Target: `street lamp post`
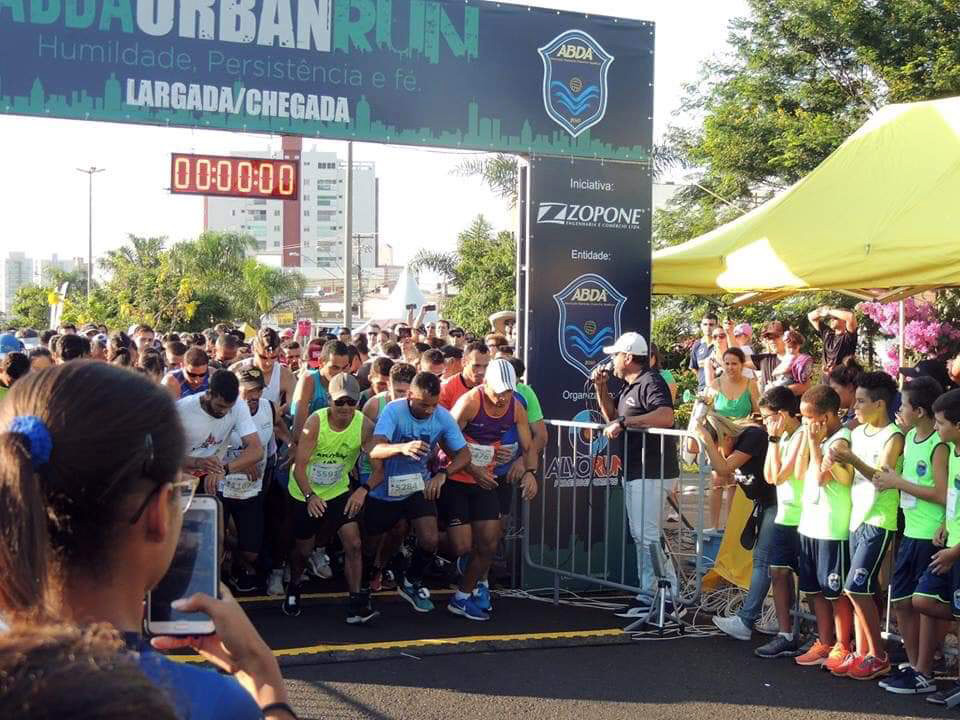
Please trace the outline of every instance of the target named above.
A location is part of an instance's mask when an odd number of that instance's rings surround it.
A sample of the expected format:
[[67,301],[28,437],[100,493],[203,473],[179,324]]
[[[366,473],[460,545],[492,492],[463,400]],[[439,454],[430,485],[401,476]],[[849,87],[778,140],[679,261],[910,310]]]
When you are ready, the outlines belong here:
[[88,198],[88,249],[87,272],[87,287],[86,291],[87,301],[89,302],[91,294],[92,284],[93,261],[92,240],[92,220],[93,176],[98,173],[105,171],[105,168],[98,168],[93,165],[86,169],[81,168],[77,168],[78,171],[88,175],[88,183],[89,187]]

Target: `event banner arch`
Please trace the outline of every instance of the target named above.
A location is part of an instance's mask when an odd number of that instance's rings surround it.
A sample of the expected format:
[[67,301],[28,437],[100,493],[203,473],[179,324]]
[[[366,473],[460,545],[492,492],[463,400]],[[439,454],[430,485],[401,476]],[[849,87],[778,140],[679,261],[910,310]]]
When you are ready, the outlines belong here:
[[647,161],[651,145],[654,30],[652,23],[469,0],[0,0],[0,113],[255,132],[436,147]]

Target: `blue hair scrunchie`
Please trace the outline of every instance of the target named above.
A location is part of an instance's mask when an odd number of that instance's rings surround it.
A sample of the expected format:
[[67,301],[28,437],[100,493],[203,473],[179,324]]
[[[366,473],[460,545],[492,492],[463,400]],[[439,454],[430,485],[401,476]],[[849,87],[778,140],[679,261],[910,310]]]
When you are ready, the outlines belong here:
[[12,433],[22,434],[27,438],[32,465],[35,470],[49,462],[52,449],[52,438],[47,427],[38,416],[18,416],[13,419],[9,426],[8,431]]

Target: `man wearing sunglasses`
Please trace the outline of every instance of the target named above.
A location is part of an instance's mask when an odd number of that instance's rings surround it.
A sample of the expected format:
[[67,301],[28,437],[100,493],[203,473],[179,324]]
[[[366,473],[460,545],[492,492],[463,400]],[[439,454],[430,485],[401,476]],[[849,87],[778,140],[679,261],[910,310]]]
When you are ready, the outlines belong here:
[[[183,469],[203,479],[203,489],[206,494],[215,495],[223,478],[233,473],[255,473],[255,469],[263,454],[263,448],[246,402],[237,402],[239,395],[239,380],[234,374],[224,370],[217,370],[211,375],[208,389],[203,393],[189,396],[177,401],[177,410],[185,433],[187,450]],[[229,438],[234,431],[239,438],[242,449],[233,460],[225,463],[221,460],[227,452]]]
[[[258,368],[262,372],[265,385],[262,394],[263,398],[273,403],[282,415],[287,413],[296,385],[296,380],[292,372],[277,361],[282,350],[279,334],[273,328],[265,327],[259,330],[253,341],[253,357],[232,364],[230,370],[237,373],[252,367]],[[275,444],[272,451],[275,452]]]
[[[361,535],[359,525],[359,515],[368,486],[362,483],[355,491],[350,491],[350,474],[362,451],[372,449],[374,424],[357,410],[360,390],[356,377],[340,372],[330,380],[328,387],[330,405],[315,412],[306,420],[291,471],[288,487],[293,520],[295,545],[290,561],[291,575],[282,609],[286,615],[295,616],[300,614],[300,581],[318,535],[324,543],[337,532],[345,552],[345,572],[349,593],[348,624],[365,624],[379,615],[371,609],[369,591],[361,592],[362,568]],[[379,462],[374,462],[370,482],[377,482],[382,469]]]
[[208,356],[203,349],[195,346],[188,348],[183,356],[183,366],[179,369],[167,374],[161,382],[177,400],[204,393],[208,390],[210,377]]
[[720,328],[718,316],[713,313],[706,313],[700,322],[701,338],[695,342],[692,348],[689,363],[689,369],[696,371],[698,376],[698,390],[703,391],[706,386],[706,367],[713,352],[713,332]]

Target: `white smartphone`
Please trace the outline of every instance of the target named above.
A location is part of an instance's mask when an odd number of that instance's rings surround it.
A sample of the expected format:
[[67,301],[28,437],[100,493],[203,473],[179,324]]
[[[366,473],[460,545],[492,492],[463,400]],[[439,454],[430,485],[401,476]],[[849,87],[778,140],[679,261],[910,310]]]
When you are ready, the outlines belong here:
[[173,601],[201,592],[215,597],[219,596],[219,522],[221,507],[217,497],[206,495],[196,495],[183,519],[182,530],[172,562],[166,574],[147,597],[146,630],[148,634],[183,636],[208,635],[215,632],[213,622],[207,615],[197,612],[182,612],[172,608]]

